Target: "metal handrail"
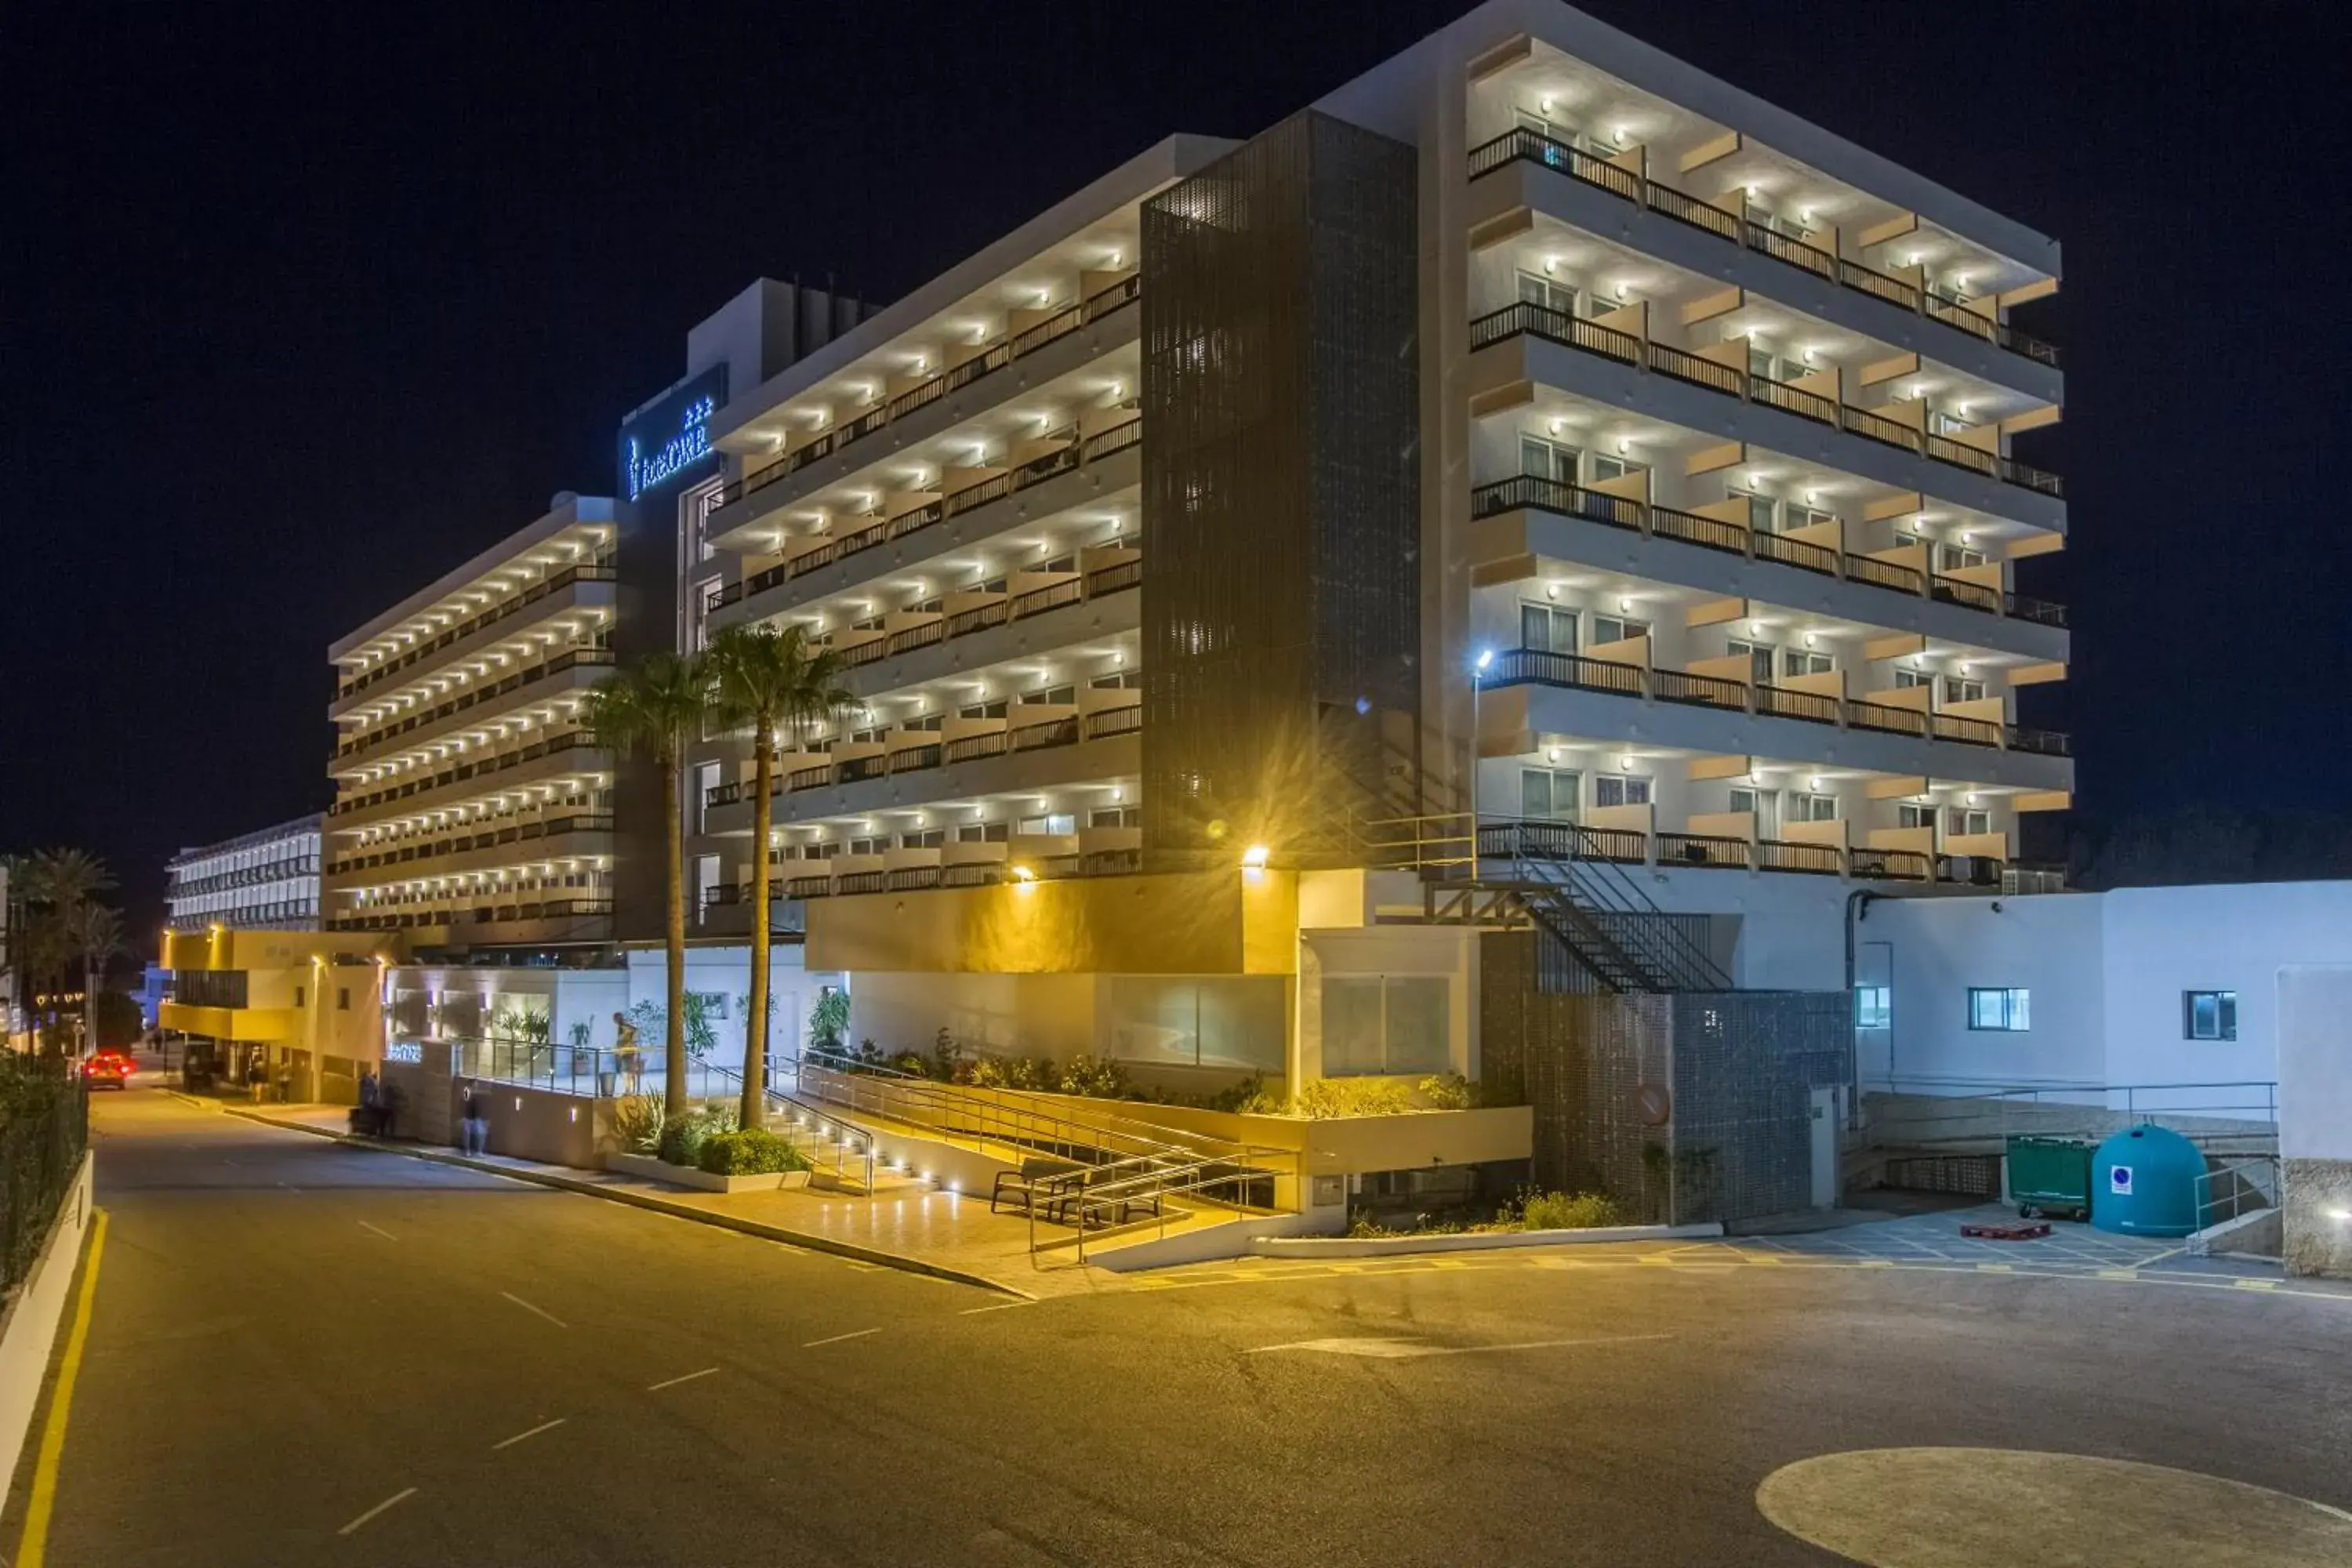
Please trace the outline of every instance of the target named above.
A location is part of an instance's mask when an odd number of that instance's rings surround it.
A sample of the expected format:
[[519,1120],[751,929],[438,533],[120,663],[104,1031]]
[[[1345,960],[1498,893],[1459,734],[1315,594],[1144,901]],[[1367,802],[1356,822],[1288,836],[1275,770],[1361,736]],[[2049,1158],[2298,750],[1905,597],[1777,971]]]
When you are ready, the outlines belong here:
[[[848,1174],[845,1151],[856,1151],[862,1169],[861,1187],[868,1197],[875,1192],[876,1137],[873,1131],[832,1116],[776,1089],[771,1082],[761,1083],[762,1099],[771,1111],[786,1111],[803,1125],[814,1124],[814,1131],[827,1137],[834,1152],[835,1176]],[[706,1069],[736,1086],[735,1092],[740,1099],[742,1075],[730,1068],[714,1066]]]

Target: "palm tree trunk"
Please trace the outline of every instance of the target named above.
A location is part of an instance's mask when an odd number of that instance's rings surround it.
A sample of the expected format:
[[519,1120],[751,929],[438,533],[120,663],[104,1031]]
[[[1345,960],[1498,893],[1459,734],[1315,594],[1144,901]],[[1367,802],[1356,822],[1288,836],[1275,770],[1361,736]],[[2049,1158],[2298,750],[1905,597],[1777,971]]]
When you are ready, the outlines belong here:
[[764,1074],[769,1032],[770,901],[769,844],[772,817],[773,734],[770,725],[755,726],[755,783],[750,983],[740,1124],[745,1128],[763,1127],[765,1110]]
[[87,1055],[96,1049],[95,1026],[96,1023],[95,969],[89,956],[85,953],[83,973],[84,976],[83,1001],[84,1026],[82,1046],[83,1054]]
[[679,807],[679,759],[673,750],[661,756],[664,792],[663,818],[667,847],[667,903],[666,939],[667,990],[664,1104],[666,1120],[677,1120],[686,1115],[688,1058],[685,1030],[685,939],[682,826]]

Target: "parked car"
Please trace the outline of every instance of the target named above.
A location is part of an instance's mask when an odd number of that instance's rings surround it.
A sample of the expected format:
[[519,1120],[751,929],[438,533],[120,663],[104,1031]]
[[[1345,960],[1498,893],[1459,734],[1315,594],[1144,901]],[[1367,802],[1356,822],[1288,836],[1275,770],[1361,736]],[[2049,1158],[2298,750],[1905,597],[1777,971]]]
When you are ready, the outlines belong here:
[[97,1051],[83,1063],[81,1070],[87,1086],[92,1089],[106,1087],[123,1089],[135,1069],[135,1063],[127,1053],[111,1048]]

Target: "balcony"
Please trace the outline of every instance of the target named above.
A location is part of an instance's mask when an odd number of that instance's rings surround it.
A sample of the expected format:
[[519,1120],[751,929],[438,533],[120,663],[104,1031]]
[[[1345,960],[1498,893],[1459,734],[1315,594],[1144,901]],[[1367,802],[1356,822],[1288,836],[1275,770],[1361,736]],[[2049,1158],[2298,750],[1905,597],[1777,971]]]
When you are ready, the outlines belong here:
[[[1025,882],[1136,874],[1143,868],[1139,829],[1088,829],[1056,840],[1029,839],[1016,858],[1004,844],[955,844],[932,851],[892,851],[883,857],[837,858],[824,870],[770,876],[771,900],[807,900],[835,896],[997,886],[1015,880]],[[752,884],[746,880],[717,885],[707,890],[703,908],[747,902]]]
[[1963,304],[1942,298],[1915,283],[1782,235],[1735,213],[1525,128],[1515,128],[1469,152],[1467,174],[1472,181],[1520,162],[1549,169],[1740,248],[1752,251],[1821,279],[1879,300],[2052,369],[2060,367],[2056,347]]
[[335,759],[338,763],[356,758],[393,740],[574,668],[607,669],[614,665],[614,656],[610,649],[591,647],[567,649],[505,677],[496,682],[476,686],[460,696],[407,716],[396,723],[370,730],[350,736],[336,748]]
[[[771,590],[888,543],[894,543],[1064,475],[1094,471],[1103,461],[1140,446],[1141,417],[1129,409],[1102,411],[1121,416],[1089,433],[1081,427],[1076,438],[1015,466],[992,472],[953,491],[921,501],[894,517],[854,519],[858,527],[814,543],[798,553],[722,588],[710,603],[714,612],[754,598]],[[936,548],[951,550],[956,542],[950,540]]]
[[1750,716],[1787,720],[1823,726],[2055,757],[2070,756],[2069,738],[2064,734],[1966,715],[1902,707],[1795,688],[1733,679],[1718,674],[1654,668],[1582,655],[1520,648],[1496,654],[1479,683],[1482,689],[1496,689],[1525,684],[1602,693],[1650,702],[1720,710]]
[[[977,731],[945,740],[922,740],[905,733],[887,742],[870,742],[854,749],[857,754],[830,757],[775,772],[771,796],[929,772],[986,759],[1067,747],[1084,742],[1140,733],[1140,706],[1131,703]],[[738,779],[705,791],[706,810],[735,805],[752,797],[754,780]]]
[[1797,839],[1757,837],[1735,833],[1590,826],[1551,820],[1501,821],[1482,815],[1479,832],[1481,859],[1504,862],[1519,854],[1672,869],[1698,869],[1823,876],[1848,879],[2001,887],[2004,860],[1992,856],[1875,847]]
[[544,844],[546,840],[575,834],[610,834],[614,824],[609,814],[576,813],[559,817],[525,823],[484,824],[465,832],[358,853],[347,854],[328,863],[328,874],[337,877],[423,861],[434,861],[473,851],[529,844]]
[[414,777],[360,795],[346,795],[330,805],[328,816],[338,817],[354,816],[374,808],[436,792],[459,783],[482,778],[510,785],[535,781],[531,777],[497,778],[500,774],[551,757],[557,761],[553,772],[591,765],[592,756],[608,756],[584,730],[562,732],[510,752],[446,767],[432,774]]
[[377,686],[394,674],[413,667],[458,642],[520,614],[523,610],[578,584],[616,582],[615,569],[604,565],[582,565],[564,569],[467,620],[452,626],[431,639],[338,684],[338,699],[347,698]]
[[[499,904],[470,903],[462,908],[415,910],[354,914],[328,921],[324,928],[331,931],[380,931],[448,928],[452,936],[483,940],[488,933],[470,931],[465,928],[480,925],[573,921],[611,916],[614,905],[610,898],[559,898]],[[513,941],[567,933],[551,932],[512,933]]]
[[1526,508],[1753,560],[1773,563],[1866,586],[2056,628],[2066,626],[2065,607],[1986,584],[1866,554],[1857,554],[1791,535],[1759,532],[1728,516],[1711,516],[1643,502],[1540,477],[1518,476],[1475,487],[1471,495],[1472,518],[1479,521]]
[[[1744,367],[1654,342],[1536,304],[1519,301],[1473,320],[1468,332],[1473,352],[1525,335],[1581,352],[1644,373],[1661,375],[1748,404],[1758,405],[2054,499],[2063,499],[2063,481],[2056,475],[1963,440],[1933,433],[1885,413],[1843,405],[1832,397],[1749,373]],[[1923,418],[1924,411],[1916,403],[1905,405]]]
[[1132,275],[1011,336],[914,387],[908,388],[785,454],[782,458],[724,487],[715,503],[721,509],[749,498],[961,389],[973,384],[1080,329],[1095,323],[1136,302],[1140,295],[1141,278]]

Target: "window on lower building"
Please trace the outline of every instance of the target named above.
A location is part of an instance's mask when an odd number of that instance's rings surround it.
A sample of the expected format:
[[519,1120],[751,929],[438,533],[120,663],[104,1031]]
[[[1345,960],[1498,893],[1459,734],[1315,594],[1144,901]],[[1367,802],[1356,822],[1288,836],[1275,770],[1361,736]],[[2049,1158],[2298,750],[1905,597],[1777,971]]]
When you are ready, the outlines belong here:
[[1818,822],[1835,821],[1838,816],[1838,802],[1833,795],[1811,794],[1793,794],[1790,796],[1789,819],[1793,821]]
[[2190,1039],[2210,1040],[2234,1040],[2237,1037],[2237,1004],[2234,991],[2187,991],[2183,996],[2184,1037]]
[[1520,646],[1524,648],[1567,654],[1576,653],[1578,646],[1578,619],[1576,611],[1545,604],[1523,602],[1520,606],[1521,632]]
[[1001,822],[991,823],[976,823],[962,825],[957,828],[957,843],[1000,843],[1008,841],[1010,825]]
[[1521,816],[1531,819],[1575,822],[1580,803],[1580,775],[1574,772],[1530,768],[1521,770]]
[[1068,813],[1051,813],[1021,817],[1017,824],[1017,831],[1023,835],[1067,836],[1076,832],[1075,815]]
[[1730,639],[1726,646],[1729,657],[1746,656],[1749,662],[1749,679],[1756,684],[1770,684],[1773,678],[1775,648],[1770,645],[1738,639]]
[[1856,1028],[1885,1028],[1891,1026],[1891,987],[1883,985],[1856,985],[1854,994],[1855,1006],[1854,1023]]
[[1579,478],[1580,451],[1576,447],[1549,441],[1538,437],[1523,434],[1520,441],[1521,461],[1520,472],[1524,476],[1574,485]]
[[2022,1032],[2030,1029],[2030,991],[2026,988],[1989,988],[1970,987],[1968,992],[1969,1027],[1972,1030]]
[[958,717],[964,719],[1000,719],[1007,717],[1008,706],[1005,700],[1000,699],[961,706],[958,710]]
[[1139,807],[1107,807],[1094,809],[1089,812],[1087,826],[1094,828],[1139,827]]
[[1785,649],[1782,655],[1782,674],[1792,677],[1832,673],[1835,668],[1831,655],[1799,649]]
[[1326,976],[1322,983],[1323,1073],[1327,1077],[1441,1073],[1450,1063],[1448,1031],[1449,980],[1443,976]]
[[1927,804],[1904,803],[1898,805],[1898,826],[1908,829],[1926,827],[1932,828],[1936,826],[1936,806]]
[[1947,676],[1943,679],[1943,701],[1946,705],[1982,700],[1987,694],[1983,679]]
[[1598,807],[1650,805],[1652,781],[1646,776],[1613,774],[1603,774],[1595,779],[1595,803]]
[[1592,618],[1592,645],[1597,646],[1649,635],[1651,627],[1648,622],[1617,616],[1596,615]]
[[1956,806],[1945,808],[1945,830],[1949,837],[1990,834],[1990,814],[1986,811]]
[[1044,687],[1021,694],[1019,700],[1023,705],[1071,705],[1075,703],[1075,689],[1072,685],[1066,684]]
[[878,856],[884,854],[889,847],[889,840],[884,837],[867,837],[849,839],[845,852],[851,856]]
[[914,849],[941,847],[946,842],[945,830],[935,828],[901,833],[899,837],[899,846],[903,848]]
[[1541,275],[1522,271],[1517,274],[1517,300],[1565,316],[1573,316],[1576,312],[1577,290],[1573,286],[1560,283]]
[[1142,688],[1140,671],[1129,669],[1115,674],[1092,678],[1088,683],[1091,689],[1135,689]]

